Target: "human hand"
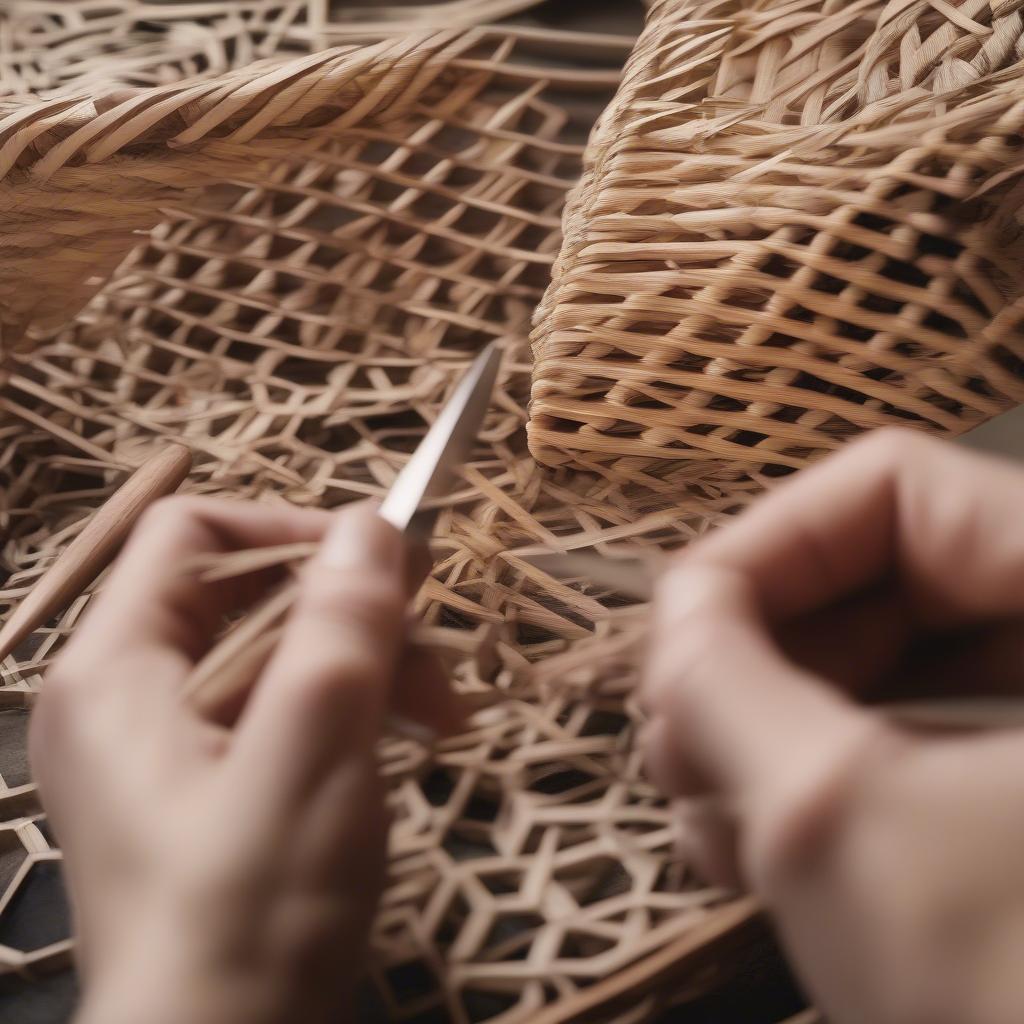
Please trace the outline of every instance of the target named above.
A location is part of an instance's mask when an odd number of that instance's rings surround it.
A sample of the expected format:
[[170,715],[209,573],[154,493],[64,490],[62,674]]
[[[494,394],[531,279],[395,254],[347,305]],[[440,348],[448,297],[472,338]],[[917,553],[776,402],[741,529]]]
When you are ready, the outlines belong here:
[[[215,1024],[336,1020],[352,997],[385,868],[386,815],[374,748],[390,703],[441,732],[458,724],[458,708],[436,664],[420,656],[403,658],[406,602],[404,545],[398,533],[364,505],[338,513],[171,497],[147,512],[79,630],[48,674],[33,717],[29,750],[45,807],[62,848],[78,936],[84,995],[80,1023]],[[181,701],[180,688],[230,613],[253,603],[272,581],[266,575],[202,584],[188,566],[211,552],[323,539],[319,553],[304,572],[300,596],[278,647],[231,730],[200,718]]]
[[651,716],[645,736],[649,772],[671,797],[693,799],[682,808],[692,859],[707,877],[731,884],[742,878],[770,910],[809,991],[836,1024],[1006,1024],[1020,1020],[1024,983],[1019,963],[1024,931],[1024,747],[1020,731],[931,734],[899,730],[860,701],[919,692],[1020,693],[1024,671],[1024,472],[909,433],[886,431],[867,438],[784,485],[738,519],[682,555],[662,581],[643,697]]

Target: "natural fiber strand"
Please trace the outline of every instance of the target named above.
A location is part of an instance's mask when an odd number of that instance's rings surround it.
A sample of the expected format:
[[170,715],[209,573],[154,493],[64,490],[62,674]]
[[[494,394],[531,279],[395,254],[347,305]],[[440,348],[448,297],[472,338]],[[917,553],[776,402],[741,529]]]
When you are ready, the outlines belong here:
[[565,242],[533,334],[535,362],[530,431],[532,452],[547,465],[577,467],[619,482],[641,474],[686,484],[698,466],[719,488],[740,493],[807,464],[864,430],[898,423],[949,436],[963,432],[1024,399],[1021,197],[1024,34],[1020,2],[902,0],[851,4],[829,0],[658,0],[627,70],[624,86],[604,115],[588,149],[586,170],[565,211]]

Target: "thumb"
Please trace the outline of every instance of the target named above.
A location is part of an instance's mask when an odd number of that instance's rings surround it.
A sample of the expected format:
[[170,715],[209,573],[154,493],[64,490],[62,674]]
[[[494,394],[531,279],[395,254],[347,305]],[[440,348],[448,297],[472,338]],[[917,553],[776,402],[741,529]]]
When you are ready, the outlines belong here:
[[787,661],[772,639],[759,610],[754,589],[742,572],[683,562],[664,576],[657,596],[654,635],[642,694],[645,705],[661,726],[649,733],[675,749],[647,752],[652,762],[680,765],[680,775],[688,786],[697,778],[723,796],[739,820],[746,842],[757,836],[757,846],[802,842],[854,765],[861,762],[865,749],[887,730],[881,720],[858,708],[823,680]]

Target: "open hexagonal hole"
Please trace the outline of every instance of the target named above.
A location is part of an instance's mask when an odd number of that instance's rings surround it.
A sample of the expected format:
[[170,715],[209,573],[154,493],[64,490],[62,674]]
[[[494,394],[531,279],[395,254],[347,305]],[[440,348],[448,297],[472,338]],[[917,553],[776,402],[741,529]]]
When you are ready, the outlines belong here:
[[463,861],[498,856],[498,851],[491,841],[489,829],[472,823],[455,823],[445,835],[442,842],[443,849],[456,861]]
[[470,904],[461,891],[456,890],[440,919],[440,923],[436,932],[436,938],[439,944],[450,945],[457,939],[471,911]]
[[474,1023],[486,1021],[498,1016],[510,1010],[517,1005],[521,997],[519,992],[475,989],[466,989],[461,992],[461,1001],[466,1014],[469,1020]]
[[496,820],[500,811],[500,800],[483,793],[474,792],[463,810],[463,818],[481,822],[492,823]]
[[494,871],[482,872],[477,876],[481,883],[494,895],[507,895],[517,893],[521,890],[525,871],[516,869],[502,869]]
[[385,972],[387,983],[397,999],[402,1003],[425,997],[435,992],[438,987],[437,979],[428,964],[421,960],[414,960],[388,968]]
[[559,869],[555,874],[554,878],[569,891],[580,906],[589,906],[625,893],[631,889],[633,884],[632,877],[627,870],[619,861],[606,856],[583,861],[570,867]]
[[524,960],[528,955],[538,929],[545,925],[544,919],[536,913],[499,913],[489,931],[484,943],[484,958],[488,960]]
[[690,874],[690,867],[682,860],[672,860],[662,866],[658,873],[654,886],[654,891],[661,892],[678,892],[683,888]]
[[434,807],[443,806],[447,803],[455,789],[455,785],[448,771],[440,767],[436,767],[419,781],[419,785],[427,801]]
[[587,786],[598,781],[597,776],[562,762],[534,766],[529,772],[527,786],[531,791],[548,795],[562,795]]
[[493,842],[493,828],[501,810],[501,797],[479,789],[469,795],[459,817],[449,828],[442,841],[442,847],[453,859],[460,861],[497,856],[498,852]]
[[569,959],[588,959],[599,955],[615,947],[616,943],[612,940],[602,936],[593,935],[580,931],[568,931],[565,936],[559,949],[558,958]]
[[25,952],[31,952],[68,938],[71,932],[70,913],[64,887],[60,864],[57,860],[43,860],[32,863],[0,918],[0,943]]
[[14,788],[27,784],[30,780],[27,752],[27,732],[30,713],[23,709],[14,709],[0,712],[0,749],[4,750],[3,778],[7,787]]
[[579,733],[581,737],[595,736],[599,735],[618,736],[623,730],[631,725],[631,721],[627,715],[617,712],[602,710],[596,710],[589,713]]
[[28,856],[26,849],[17,830],[10,825],[0,829],[0,894],[4,893]]

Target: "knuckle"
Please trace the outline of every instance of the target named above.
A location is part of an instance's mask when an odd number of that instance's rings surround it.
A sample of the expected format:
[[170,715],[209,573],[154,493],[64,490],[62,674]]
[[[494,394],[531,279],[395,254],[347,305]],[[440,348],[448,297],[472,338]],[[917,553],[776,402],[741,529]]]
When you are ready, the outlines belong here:
[[381,660],[367,648],[354,648],[350,644],[341,658],[318,657],[313,663],[304,665],[297,675],[293,689],[293,699],[299,703],[301,709],[312,716],[331,712],[333,716],[341,706],[345,712],[345,719],[350,722],[359,721],[378,702],[377,697],[381,689]]
[[860,457],[885,465],[900,465],[940,445],[938,441],[920,432],[903,427],[890,426],[875,430],[858,439],[849,449]]
[[136,531],[138,535],[158,534],[162,537],[173,536],[191,535],[202,530],[206,512],[209,507],[209,499],[178,495],[171,495],[158,499],[141,515]]
[[382,660],[370,644],[360,638],[341,636],[341,645],[333,658],[328,654],[322,654],[304,668],[302,686],[314,696],[319,693],[334,694],[340,689],[359,692],[373,688],[381,676]]
[[729,650],[737,642],[737,628],[728,620],[718,616],[697,613],[678,629],[675,654],[677,669],[684,681],[700,683],[713,674],[723,651]]
[[377,632],[403,615],[404,599],[399,582],[382,575],[359,576],[319,568],[305,577],[301,594],[302,613],[318,621],[326,620],[332,623],[348,622],[369,632]]
[[736,630],[729,621],[718,616],[695,612],[685,619],[674,623],[658,644],[645,685],[645,697],[651,706],[664,713],[670,714],[683,708],[699,697],[705,686],[714,684],[722,652],[730,649],[737,641]]

